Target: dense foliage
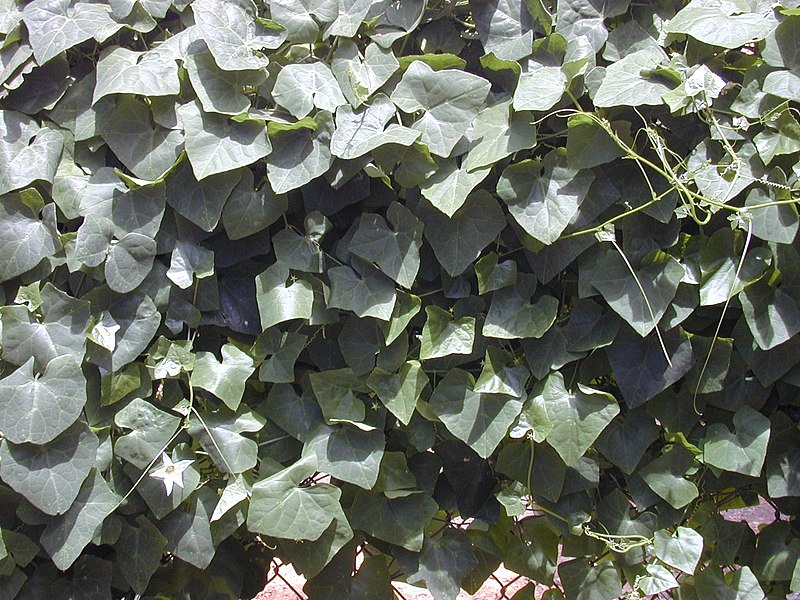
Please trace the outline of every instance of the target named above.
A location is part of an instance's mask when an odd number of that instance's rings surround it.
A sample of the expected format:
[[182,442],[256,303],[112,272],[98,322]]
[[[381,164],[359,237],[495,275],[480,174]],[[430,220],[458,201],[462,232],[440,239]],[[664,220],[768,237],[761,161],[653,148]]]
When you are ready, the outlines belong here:
[[[551,589],[545,597],[593,600],[663,594],[683,598],[777,599],[800,589],[800,434],[800,260],[797,238],[800,191],[800,10],[798,1],[462,0],[1,0],[0,7],[0,277],[2,368],[0,388],[0,598],[240,598],[258,593],[273,556],[303,572],[311,598],[390,599],[393,578],[428,586],[437,600],[478,588],[499,563]],[[757,533],[720,512],[760,502],[774,505],[777,518]]]

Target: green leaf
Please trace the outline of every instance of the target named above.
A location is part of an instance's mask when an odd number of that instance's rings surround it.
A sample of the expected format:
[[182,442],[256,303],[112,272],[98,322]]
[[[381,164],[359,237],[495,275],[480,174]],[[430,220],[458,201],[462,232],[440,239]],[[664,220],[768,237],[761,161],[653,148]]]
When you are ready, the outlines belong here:
[[680,282],[686,273],[680,263],[672,257],[634,270],[636,278],[634,277],[625,261],[616,250],[609,250],[600,262],[592,284],[602,295],[611,308],[625,320],[640,336],[644,337],[653,331],[666,312],[676,294]]
[[49,515],[58,515],[67,511],[77,496],[81,486],[95,463],[98,444],[97,438],[83,422],[77,422],[49,443],[39,446],[28,444],[14,444],[5,439],[0,446],[0,478],[40,510]]
[[507,260],[499,263],[499,256],[495,253],[490,253],[476,262],[474,268],[478,283],[478,290],[480,295],[512,285],[516,284],[517,280],[517,265],[515,261]]
[[338,13],[335,19],[324,29],[324,36],[339,36],[347,38],[355,36],[360,25],[367,15],[376,0],[359,0],[355,2],[338,2]]
[[255,190],[252,170],[247,169],[242,171],[242,176],[225,204],[222,214],[222,222],[228,237],[232,240],[242,239],[265,229],[279,218],[288,208],[286,196],[274,194],[268,184]]
[[739,268],[744,242],[742,231],[735,232],[727,228],[716,232],[704,243],[701,255],[700,265],[702,276],[702,282],[700,288],[700,302],[703,306],[723,303],[740,292],[763,275],[770,262],[771,257],[761,249],[753,248],[746,254],[741,269]]
[[553,151],[546,156],[541,166],[537,162],[528,160],[510,166],[504,170],[497,187],[497,193],[509,205],[509,211],[514,219],[529,235],[545,244],[551,244],[557,240],[577,213],[594,179],[592,172],[587,170],[577,170],[569,167],[566,153],[562,151]]
[[734,433],[721,423],[713,423],[708,429],[703,447],[703,461],[708,464],[727,471],[731,471],[754,477],[759,475],[764,464],[770,435],[770,420],[746,405],[736,411],[733,417]]
[[586,169],[610,162],[624,155],[624,152],[604,129],[598,125],[596,121],[587,115],[578,114],[570,117],[568,121],[567,150],[566,154],[568,167],[576,169]]
[[452,70],[435,71],[422,61],[415,61],[409,67],[391,97],[397,106],[406,113],[425,112],[411,127],[422,132],[422,142],[426,144],[432,153],[444,157],[448,156],[457,142],[466,131],[485,101],[490,87],[489,82],[473,74]]
[[644,409],[628,411],[624,420],[617,419],[613,420],[597,439],[595,446],[602,454],[625,473],[630,475],[634,472],[650,445],[658,439],[659,431],[653,418],[648,416]]
[[336,128],[331,138],[330,148],[333,155],[345,159],[353,159],[364,155],[383,145],[392,144],[408,147],[420,137],[420,132],[395,124],[386,127],[387,123],[395,116],[396,110],[392,102],[383,94],[376,94],[369,105],[356,111],[349,106],[340,106],[336,111]]
[[[367,423],[368,431],[354,425],[344,423],[335,426],[321,425],[313,433],[307,443],[307,447],[316,455],[320,470],[329,473],[332,477],[348,482],[365,489],[372,489],[377,481],[386,441],[382,427],[378,429]],[[373,415],[367,415],[368,420]]]
[[678,526],[674,535],[663,529],[655,532],[654,537],[655,555],[665,563],[686,573],[693,574],[702,555],[704,544],[703,537],[691,528]]
[[746,288],[738,295],[747,324],[759,348],[767,350],[777,347],[794,337],[800,330],[800,307],[797,302],[800,298],[800,290],[798,276],[800,272],[792,268],[784,270],[780,287],[774,287],[762,282],[757,282]]
[[408,576],[409,583],[425,582],[428,588],[436,600],[455,600],[460,590],[461,581],[477,564],[477,560],[471,548],[470,540],[465,532],[447,527],[440,537],[434,539],[426,538],[423,548],[419,557],[419,567],[416,572]]
[[263,335],[268,336],[265,341],[265,345],[260,347],[260,351],[264,352],[265,359],[260,366],[258,374],[259,380],[274,383],[290,383],[295,380],[294,371],[294,365],[307,344],[307,336],[291,332],[282,333],[275,328],[270,328]]
[[593,97],[595,106],[601,107],[654,105],[662,105],[662,94],[669,91],[672,87],[656,76],[658,66],[666,61],[666,56],[661,48],[648,45],[642,49],[631,53],[608,67],[600,85]]
[[102,137],[121,162],[138,178],[149,181],[155,181],[161,178],[176,162],[183,148],[184,137],[180,131],[165,128],[154,122],[151,111],[147,104],[133,96],[123,95],[115,99],[114,103],[101,105],[97,116],[98,126],[102,132]]
[[541,66],[521,75],[513,98],[513,108],[518,111],[530,110],[535,111],[545,111],[550,109],[559,101],[566,90],[568,83],[568,79],[561,66]]
[[114,34],[121,26],[112,19],[111,10],[108,5],[85,2],[74,3],[69,0],[34,0],[23,9],[23,17],[34,53],[37,62],[42,65],[62,52],[93,37],[100,41]]
[[639,580],[639,589],[644,593],[648,595],[658,594],[678,587],[678,582],[669,570],[658,564],[649,564],[645,567],[647,575]]
[[166,274],[170,280],[183,290],[190,287],[195,280],[205,278],[214,274],[214,255],[213,251],[190,242],[178,241],[173,250],[169,269]]
[[144,96],[165,96],[178,95],[180,91],[177,64],[168,54],[156,51],[137,52],[121,47],[110,47],[103,51],[97,64],[96,84],[93,99],[93,104],[105,96],[113,94],[134,94]]
[[367,385],[378,397],[387,409],[405,425],[409,424],[419,399],[424,389],[428,384],[429,380],[418,361],[411,360],[404,363],[397,373],[391,373],[379,368],[374,369],[367,379]]
[[[633,408],[642,405],[680,379],[689,372],[697,359],[692,349],[691,341],[682,329],[674,328],[662,334],[661,341],[654,333],[643,339],[628,327],[623,327],[613,344],[605,350],[614,371],[619,388],[628,407]],[[667,363],[665,352],[671,362]],[[630,360],[635,356],[637,360]]]
[[298,119],[304,118],[315,108],[333,113],[340,106],[347,103],[329,66],[320,62],[309,64],[290,64],[283,67],[278,74],[272,93],[274,100]]
[[245,387],[246,381],[254,371],[255,367],[252,358],[232,344],[226,344],[221,348],[222,358],[221,364],[212,353],[204,352],[198,353],[190,381],[192,385],[210,392],[222,400],[228,408],[235,411],[241,402]]
[[40,538],[41,545],[50,556],[57,568],[65,570],[72,565],[84,549],[92,540],[104,521],[118,506],[120,498],[113,492],[100,474],[95,470],[84,482],[77,497],[67,512],[61,516],[51,518]]
[[156,527],[143,514],[136,517],[136,527],[123,524],[119,539],[114,547],[119,556],[119,565],[126,580],[137,593],[143,594],[152,576],[160,566],[160,558],[167,545],[167,541]]
[[310,390],[304,389],[302,396],[298,395],[290,384],[276,384],[271,387],[264,410],[265,414],[282,429],[294,437],[304,442],[308,440],[311,434],[324,420],[318,403]]
[[156,242],[151,238],[138,233],[129,233],[116,242],[112,241],[105,264],[105,276],[109,287],[119,293],[127,293],[138,287],[151,271],[157,248]]
[[54,439],[77,419],[87,401],[86,384],[79,362],[73,356],[63,355],[52,359],[45,368],[41,377],[33,372],[34,359],[30,358],[25,364],[0,381],[0,427],[6,439],[17,444],[25,443],[44,444]]
[[480,393],[509,395],[521,399],[525,393],[525,386],[531,374],[526,367],[514,364],[513,356],[507,352],[494,346],[488,346],[481,373],[475,384],[475,391]]
[[365,407],[363,402],[354,394],[366,391],[363,381],[348,369],[336,369],[315,373],[310,373],[309,378],[315,396],[325,418],[328,423],[338,422],[361,423],[365,417]]
[[770,19],[755,12],[743,11],[740,3],[719,3],[706,0],[693,0],[669,21],[665,29],[666,33],[681,33],[689,35],[704,43],[725,48],[738,48],[749,43],[763,39],[775,28],[776,23]]
[[474,2],[470,3],[478,34],[485,53],[492,53],[499,58],[511,61],[516,61],[531,54],[535,27],[528,9],[528,3],[517,0],[491,0],[487,2]]
[[247,521],[247,526],[251,531],[274,537],[297,540],[317,540],[333,520],[341,493],[338,488],[330,484],[319,484],[307,487],[301,485],[303,481],[314,474],[316,467],[316,460],[307,456],[285,469],[254,484]]
[[398,290],[396,292],[397,300],[395,304],[389,324],[384,327],[387,345],[391,344],[402,334],[406,332],[406,328],[408,324],[421,309],[421,299],[417,296]]
[[64,143],[63,136],[57,130],[39,126],[34,119],[24,114],[9,110],[3,110],[0,116],[0,172],[0,195],[20,189],[36,181],[52,183]]
[[205,113],[196,101],[180,107],[178,113],[186,135],[185,143],[187,155],[195,176],[199,181],[209,176],[249,165],[268,155],[272,150],[264,124],[258,121],[236,122],[215,113]]
[[245,472],[255,467],[258,457],[258,443],[240,434],[258,432],[265,426],[265,419],[258,414],[246,409],[241,409],[234,413],[223,408],[215,412],[195,413],[190,416],[187,432],[200,443],[221,472],[237,474]]
[[505,339],[540,338],[550,329],[555,321],[559,307],[558,301],[550,296],[543,296],[534,303],[530,303],[530,288],[521,283],[514,286],[501,289],[493,294],[491,304],[481,333],[487,337]]
[[580,558],[561,563],[557,569],[563,583],[567,600],[604,600],[619,597],[623,592],[620,580],[620,574],[615,565],[609,562],[602,562],[594,566],[586,560]]
[[560,372],[554,372],[547,379],[542,393],[549,418],[554,424],[553,429],[546,435],[546,440],[558,453],[569,468],[575,465],[619,412],[619,405],[612,395],[578,384],[578,391],[570,392],[565,387],[563,377]]
[[139,398],[134,398],[129,404],[116,413],[114,420],[117,427],[130,430],[130,432],[117,438],[114,447],[115,454],[140,469],[148,468],[160,454],[177,430],[181,422],[181,418],[156,408],[153,404]]
[[386,321],[390,321],[396,300],[394,283],[379,270],[364,262],[355,262],[355,269],[345,265],[332,268],[327,271],[330,278],[330,296],[327,301],[327,307],[352,311],[361,318],[371,316]]
[[315,116],[316,130],[303,129],[283,132],[273,136],[272,141],[276,147],[280,147],[280,152],[271,153],[267,159],[267,173],[270,184],[275,193],[281,194],[303,186],[326,172],[332,163],[332,156],[330,150],[330,142],[334,127],[329,112],[320,112]]
[[191,4],[192,12],[201,37],[207,45],[220,69],[230,71],[261,69],[268,64],[268,58],[261,53],[262,48],[275,49],[282,43],[286,36],[285,32],[265,27],[261,21],[256,18],[256,6],[249,0],[200,0]]
[[638,474],[653,491],[675,508],[682,508],[698,497],[699,491],[696,485],[685,477],[689,472],[697,466],[692,454],[682,446],[676,445],[667,450],[664,454],[652,461],[644,467],[639,469]]
[[370,43],[361,55],[354,41],[340,38],[332,62],[332,71],[338,82],[341,89],[348,101],[353,107],[357,107],[383,86],[400,66],[392,51],[391,48],[384,48],[374,43]]
[[114,236],[115,228],[113,221],[103,217],[96,217],[90,213],[86,217],[78,230],[75,249],[75,258],[88,267],[97,267],[105,261],[111,242]]
[[[37,192],[26,192],[4,196],[0,208],[0,217],[4,225],[0,232],[0,282],[7,281],[34,268],[44,259],[56,253],[60,248],[60,243],[55,232],[51,230],[46,220],[40,219],[38,210],[31,207],[27,199],[32,198],[41,199]],[[49,210],[46,206],[43,217]]]
[[86,345],[85,334],[90,320],[89,303],[74,298],[56,288],[51,283],[47,283],[40,292],[41,304],[39,310],[41,317],[41,323],[26,307],[15,305],[2,307],[2,332],[3,360],[22,366],[31,356],[35,359],[34,366],[38,369],[43,369],[56,357],[70,354],[82,360]]
[[451,433],[466,443],[482,457],[489,457],[505,436],[509,428],[522,409],[522,399],[500,394],[482,393],[475,391],[476,384],[472,375],[459,369],[452,369],[436,387],[429,401],[430,407]]
[[536,143],[536,128],[530,115],[526,113],[515,113],[507,101],[497,104],[480,112],[475,119],[473,126],[473,146],[464,159],[462,165],[468,172],[485,167],[492,166],[504,158],[524,149],[533,148]]
[[438,510],[438,506],[431,497],[423,493],[417,493],[397,498],[388,498],[382,494],[359,489],[356,493],[350,513],[352,526],[363,531],[369,535],[418,553],[423,547],[424,530]]
[[164,536],[167,540],[167,550],[178,558],[200,569],[204,569],[208,567],[214,557],[216,550],[210,526],[210,514],[217,499],[215,494],[206,487],[194,494],[188,504],[174,511],[165,518],[162,523]]
[[281,550],[287,554],[297,572],[308,578],[316,576],[325,566],[329,564],[341,549],[353,539],[353,532],[341,506],[334,506],[334,512],[333,521],[317,540],[312,545],[302,540],[288,540],[279,542]]
[[293,281],[287,287],[286,282],[290,277],[288,268],[279,262],[272,265],[256,277],[256,292],[262,329],[266,329],[278,323],[293,319],[307,319],[311,317],[314,292],[310,283],[302,279]]
[[492,242],[505,227],[505,218],[496,200],[487,191],[481,190],[469,195],[464,205],[450,218],[431,206],[421,203],[418,215],[425,225],[424,236],[431,245],[438,260],[450,276],[455,277],[464,272],[467,268],[480,254],[485,247]]
[[448,217],[452,217],[465,203],[469,194],[489,175],[489,169],[482,169],[469,172],[465,166],[457,167],[456,159],[449,159],[440,165],[437,171],[420,184],[421,193],[431,204]]
[[422,235],[423,225],[412,212],[397,202],[393,202],[387,210],[387,218],[392,227],[391,230],[380,215],[363,214],[355,233],[347,248],[354,254],[377,265],[380,270],[405,288],[411,288],[416,278],[420,263],[419,251],[422,245]]
[[184,61],[190,80],[204,111],[229,115],[237,115],[247,112],[251,105],[250,99],[244,92],[244,88],[255,87],[261,84],[266,78],[266,72],[262,70],[223,70],[218,67],[211,53],[203,43],[198,41],[192,44]]
[[426,306],[426,314],[427,318],[423,329],[420,350],[420,359],[424,360],[456,354],[468,354],[472,353],[475,340],[475,317],[465,317],[455,320],[452,315],[443,309],[435,306]]

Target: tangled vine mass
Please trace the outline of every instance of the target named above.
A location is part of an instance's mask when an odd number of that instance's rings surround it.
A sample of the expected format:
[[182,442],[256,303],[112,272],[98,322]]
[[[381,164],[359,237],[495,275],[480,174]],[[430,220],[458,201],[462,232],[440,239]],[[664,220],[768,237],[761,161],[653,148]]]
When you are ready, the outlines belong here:
[[[531,581],[514,598],[605,600],[620,597],[775,599],[800,591],[800,257],[797,238],[800,179],[800,1],[794,0],[42,0],[0,2],[0,598],[252,598],[263,588],[271,560],[289,563],[305,578],[310,599],[390,600],[397,580],[427,587],[436,600],[476,591],[501,563]],[[761,504],[774,516],[758,528],[733,518],[728,510]]]

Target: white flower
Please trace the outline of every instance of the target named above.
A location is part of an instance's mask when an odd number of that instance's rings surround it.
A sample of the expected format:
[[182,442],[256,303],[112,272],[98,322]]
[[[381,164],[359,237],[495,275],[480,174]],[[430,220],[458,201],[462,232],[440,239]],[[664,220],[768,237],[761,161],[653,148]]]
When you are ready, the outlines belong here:
[[167,496],[171,495],[174,484],[183,489],[183,472],[195,461],[191,460],[183,460],[173,463],[172,459],[164,452],[162,452],[162,466],[149,474],[152,477],[163,480]]

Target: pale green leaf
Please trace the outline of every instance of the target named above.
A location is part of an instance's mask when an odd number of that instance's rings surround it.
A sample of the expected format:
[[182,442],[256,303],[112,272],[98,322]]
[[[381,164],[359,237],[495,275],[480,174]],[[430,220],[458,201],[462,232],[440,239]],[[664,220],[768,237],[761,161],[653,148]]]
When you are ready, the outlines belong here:
[[105,96],[113,94],[135,94],[145,96],[177,96],[180,92],[177,63],[167,54],[156,51],[137,52],[116,46],[104,50],[97,65],[96,82],[93,99],[93,104]]
[[95,463],[98,445],[98,440],[85,423],[77,422],[49,443],[39,446],[28,444],[14,444],[5,439],[0,446],[0,478],[45,514],[58,515],[67,511],[77,496],[81,486]]
[[221,348],[222,360],[221,364],[212,353],[206,352],[198,353],[190,380],[191,384],[213,394],[222,400],[232,410],[236,410],[241,402],[245,387],[246,381],[255,370],[253,359],[247,354],[232,344],[226,344]]
[[245,88],[256,87],[266,79],[266,70],[223,70],[218,67],[211,53],[202,42],[198,41],[191,45],[185,60],[185,64],[190,81],[205,112],[214,112],[229,115],[237,115],[247,112],[251,105],[251,101],[245,93]]
[[424,389],[428,384],[428,378],[418,361],[411,360],[404,363],[400,370],[396,373],[391,373],[376,367],[368,377],[367,384],[391,413],[397,417],[404,425],[408,425]]
[[39,126],[35,120],[21,113],[4,109],[0,115],[0,194],[4,194],[24,187],[36,181],[52,182],[64,143],[63,136],[57,130]]
[[466,269],[495,238],[505,228],[505,219],[499,205],[492,195],[483,189],[470,195],[463,206],[449,218],[439,210],[430,205],[421,204],[418,215],[425,225],[424,235],[433,248],[436,257],[450,276],[455,277],[463,273]]
[[40,538],[41,545],[50,556],[54,564],[61,570],[66,570],[81,554],[84,548],[90,543],[108,515],[112,513],[119,504],[120,498],[109,487],[105,480],[96,470],[85,480],[76,499],[70,508],[64,515],[52,518]]
[[543,395],[548,416],[555,425],[545,439],[559,454],[567,466],[574,466],[619,412],[619,405],[612,395],[578,384],[578,390],[571,392],[565,388],[564,379],[560,372],[554,372],[546,380]]
[[198,441],[220,471],[224,473],[244,473],[255,467],[258,459],[258,443],[241,434],[258,432],[265,426],[265,418],[256,413],[245,409],[232,412],[222,408],[216,412],[194,413],[190,416],[187,429],[188,433]]
[[655,555],[665,563],[686,573],[693,575],[703,552],[704,542],[703,537],[691,528],[679,526],[673,534],[666,530],[655,531],[654,540]]
[[773,20],[754,12],[742,11],[742,5],[735,2],[718,2],[711,0],[693,0],[681,10],[667,23],[665,30],[668,33],[680,33],[687,34],[704,43],[725,48],[738,48],[749,43],[763,39],[775,28],[776,24]]
[[265,126],[259,121],[236,122],[224,116],[213,113],[205,113],[197,102],[183,105],[178,111],[186,137],[185,144],[187,154],[196,178],[199,181],[209,176],[249,165],[268,155],[272,150]]
[[475,392],[475,381],[471,374],[459,369],[452,369],[436,387],[429,401],[430,407],[451,433],[463,441],[482,457],[487,458],[495,450],[522,409],[522,400],[512,396]]
[[30,358],[26,363],[0,381],[0,427],[6,439],[14,443],[26,443],[43,444],[52,440],[71,425],[77,419],[87,400],[86,384],[78,359],[68,354],[54,358],[49,362],[41,376],[34,374],[34,359]]
[[469,195],[489,174],[489,168],[478,169],[471,172],[463,165],[459,168],[455,159],[449,159],[441,164],[435,173],[420,184],[421,193],[431,204],[448,217],[452,217],[465,203]]
[[235,70],[256,70],[266,67],[268,59],[260,50],[264,48],[275,49],[282,43],[286,36],[285,32],[275,29],[267,29],[256,17],[256,5],[250,0],[199,0],[192,3],[191,8],[200,36],[206,43],[220,69],[227,71]]
[[179,416],[166,412],[158,408],[151,403],[139,398],[134,398],[130,403],[116,413],[114,420],[115,425],[129,432],[117,438],[114,445],[114,451],[117,456],[131,463],[140,469],[145,469],[157,458],[179,427],[181,420]]
[[348,247],[349,251],[377,265],[380,270],[405,288],[411,288],[416,278],[420,263],[419,251],[422,245],[422,224],[412,212],[397,202],[393,202],[387,210],[387,217],[392,227],[391,230],[381,216],[367,213],[362,215],[358,227]]
[[557,240],[578,212],[594,179],[592,171],[574,169],[568,166],[567,153],[554,150],[546,156],[541,166],[533,161],[525,161],[512,165],[504,170],[497,187],[498,195],[508,204],[511,215],[530,236],[545,244],[551,244]]
[[421,334],[420,359],[424,360],[456,354],[468,354],[472,352],[475,341],[475,327],[476,321],[474,317],[463,317],[457,320],[449,313],[443,309],[436,306],[426,306],[425,310],[427,318]]
[[414,61],[407,70],[391,97],[397,106],[406,113],[425,112],[411,127],[422,132],[422,142],[426,144],[432,153],[444,157],[448,156],[457,142],[465,132],[485,102],[490,86],[489,82],[473,74],[452,70],[435,71],[422,61]]
[[314,540],[319,538],[334,518],[341,493],[337,487],[325,483],[307,487],[300,486],[306,478],[314,474],[317,465],[315,459],[307,456],[299,461],[267,478],[254,484],[247,522],[248,530],[270,536],[298,540]]
[[262,329],[266,329],[278,323],[293,319],[307,319],[311,317],[314,292],[310,282],[301,279],[293,281],[287,286],[287,281],[290,277],[288,267],[281,263],[275,263],[256,277],[256,292]]
[[703,461],[707,464],[721,469],[755,477],[760,474],[765,460],[770,434],[770,420],[746,405],[736,411],[733,417],[734,432],[732,432],[722,423],[713,423],[708,429],[703,447]]
[[282,68],[278,74],[272,93],[275,102],[287,110],[298,119],[304,118],[315,108],[333,113],[340,106],[347,103],[329,66],[324,63],[316,62],[308,64],[289,64]]
[[663,51],[659,47],[647,46],[642,49],[627,55],[607,68],[599,88],[594,94],[593,99],[596,107],[656,105],[662,104],[662,94],[669,91],[671,87],[662,79],[656,77],[655,69],[667,60]]

